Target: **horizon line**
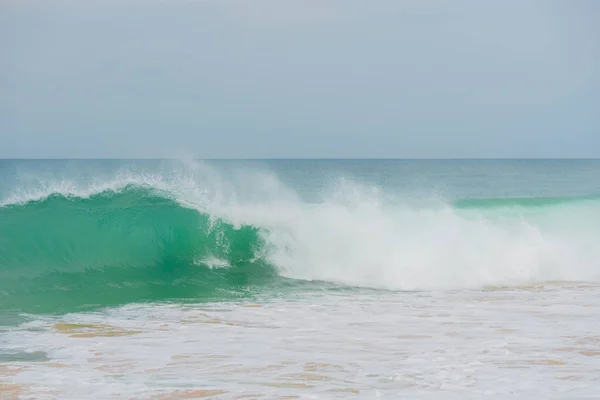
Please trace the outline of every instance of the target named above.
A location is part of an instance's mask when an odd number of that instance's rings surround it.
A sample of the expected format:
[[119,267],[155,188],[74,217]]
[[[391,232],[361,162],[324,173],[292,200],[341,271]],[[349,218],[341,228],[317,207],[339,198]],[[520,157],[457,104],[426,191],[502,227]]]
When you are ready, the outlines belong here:
[[171,161],[184,160],[207,161],[347,161],[351,160],[362,161],[471,161],[476,161],[495,160],[499,161],[518,160],[600,160],[600,156],[596,157],[267,157],[263,158],[257,157],[215,157],[211,158],[195,157],[92,157],[0,157],[1,161],[31,161],[35,160],[42,161],[59,161],[78,160],[82,161],[89,160],[96,160],[133,161],[137,160],[142,161]]

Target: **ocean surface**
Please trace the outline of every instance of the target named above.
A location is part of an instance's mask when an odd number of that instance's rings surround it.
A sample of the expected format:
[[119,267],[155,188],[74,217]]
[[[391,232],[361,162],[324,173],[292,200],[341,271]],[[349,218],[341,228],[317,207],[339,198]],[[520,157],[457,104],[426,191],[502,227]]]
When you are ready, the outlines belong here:
[[314,399],[360,398],[407,399],[543,398],[548,399],[597,399],[600,388],[600,160],[270,160],[266,161],[124,160],[0,160],[0,399]]

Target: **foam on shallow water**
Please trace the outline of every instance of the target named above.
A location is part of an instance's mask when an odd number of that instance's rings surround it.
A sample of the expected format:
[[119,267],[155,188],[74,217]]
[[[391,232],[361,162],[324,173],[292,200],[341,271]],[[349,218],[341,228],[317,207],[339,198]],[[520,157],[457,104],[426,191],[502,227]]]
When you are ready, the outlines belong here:
[[210,397],[222,399],[299,397],[304,398],[426,398],[437,399],[517,396],[523,398],[594,398],[600,381],[600,287],[596,285],[557,283],[516,288],[496,288],[492,290],[411,293],[360,291],[352,292],[316,292],[259,302],[192,305],[131,305],[95,313],[70,314],[60,317],[38,317],[2,333],[0,339],[7,351],[42,354],[35,359],[0,360],[0,396],[45,398],[146,399],[178,399]]

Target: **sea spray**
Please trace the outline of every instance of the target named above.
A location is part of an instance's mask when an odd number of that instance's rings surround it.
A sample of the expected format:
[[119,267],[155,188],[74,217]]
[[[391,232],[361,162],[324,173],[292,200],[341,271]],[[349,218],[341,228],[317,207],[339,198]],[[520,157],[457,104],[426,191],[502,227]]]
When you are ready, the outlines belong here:
[[108,178],[83,184],[65,177],[5,193],[0,210],[0,303],[2,307],[38,311],[112,305],[138,301],[195,300],[244,296],[256,289],[269,290],[279,284],[306,281],[395,290],[428,290],[467,289],[557,281],[591,281],[600,279],[600,199],[594,196],[553,198],[433,200],[415,204],[380,187],[342,180],[333,185],[316,201],[307,201],[273,174],[244,170],[226,176],[202,164],[193,164],[186,169],[173,172],[119,171]]

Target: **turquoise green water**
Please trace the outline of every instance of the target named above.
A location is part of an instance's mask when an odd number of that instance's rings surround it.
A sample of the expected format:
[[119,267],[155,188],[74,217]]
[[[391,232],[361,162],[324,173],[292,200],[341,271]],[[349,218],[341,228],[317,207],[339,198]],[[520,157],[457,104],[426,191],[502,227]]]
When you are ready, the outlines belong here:
[[[211,221],[208,215],[178,205],[175,201],[148,188],[128,186],[117,191],[104,191],[85,198],[53,194],[40,200],[0,208],[0,266],[0,288],[3,307],[42,312],[121,304],[131,302],[176,299],[193,299],[241,296],[253,286],[266,284],[275,277],[275,269],[259,257],[266,244],[258,234],[258,228],[250,226],[235,227],[221,220]],[[210,266],[210,259],[219,259],[225,266]]]
[[[294,161],[189,163],[145,161],[0,161],[0,281],[0,306],[3,311],[54,313],[141,302],[231,300],[267,293],[283,295],[289,290],[303,290],[307,281],[320,288],[358,287],[394,290],[420,290],[513,284],[551,280],[597,280],[600,270],[600,161]],[[446,251],[446,257],[436,263],[432,255]],[[466,278],[481,269],[481,280]],[[513,257],[495,262],[506,253]],[[449,241],[454,241],[454,249],[447,249]]]

